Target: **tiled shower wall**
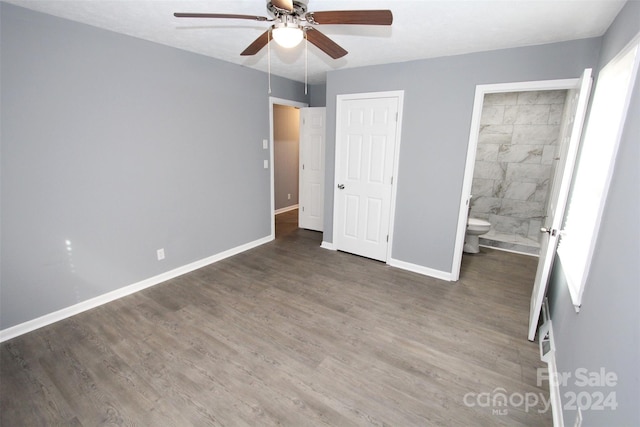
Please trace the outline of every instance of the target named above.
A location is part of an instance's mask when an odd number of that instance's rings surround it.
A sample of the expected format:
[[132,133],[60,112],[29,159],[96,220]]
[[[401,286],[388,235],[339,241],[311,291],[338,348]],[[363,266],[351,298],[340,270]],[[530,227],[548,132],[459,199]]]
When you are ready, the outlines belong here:
[[538,241],[549,190],[553,160],[557,153],[559,132],[567,90],[487,94],[484,100],[472,189],[471,216],[488,220],[495,232],[522,236]]

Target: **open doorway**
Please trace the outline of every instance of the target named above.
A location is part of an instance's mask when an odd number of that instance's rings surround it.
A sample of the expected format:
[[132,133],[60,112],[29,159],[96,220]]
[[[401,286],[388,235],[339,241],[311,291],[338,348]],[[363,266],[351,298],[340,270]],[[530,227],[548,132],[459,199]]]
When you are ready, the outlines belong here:
[[299,108],[287,105],[275,104],[273,111],[274,135],[274,192],[275,214],[275,239],[281,238],[294,231],[298,228],[299,189],[299,177],[300,135],[300,112]]
[[[286,224],[286,229],[297,229],[298,223],[299,176],[298,172],[299,152],[299,130],[300,108],[307,107],[309,104],[271,97],[270,102],[270,162],[272,166],[271,181],[271,234],[273,238],[279,237],[282,228],[280,222]],[[278,225],[276,229],[276,214],[279,218]]]
[[274,107],[274,185],[275,211],[276,215],[298,208],[299,186],[299,131],[300,109],[295,107],[277,104]]
[[[456,246],[452,271],[452,280],[458,280],[459,276],[467,225],[471,205],[474,201],[472,189],[476,167],[476,158],[491,154],[480,148],[479,150],[483,118],[483,107],[487,96],[496,98],[494,102],[510,93],[517,93],[514,98],[516,102],[519,94],[528,93],[523,98],[533,98],[542,93],[566,100],[567,91],[578,88],[581,80],[577,78],[563,80],[524,82],[477,86],[476,91],[467,158],[459,216]],[[552,176],[559,165],[558,154],[562,150],[561,145],[565,141],[558,141],[559,145],[548,147],[546,155],[544,144],[534,150],[525,149],[518,147],[506,149],[503,153],[506,157],[512,157],[519,156],[526,160],[528,156],[534,155],[534,160],[540,160],[538,182],[522,182],[514,187],[509,191],[510,195],[524,194],[525,190],[531,192],[531,196],[540,200],[539,205],[543,206],[548,204],[549,197],[550,177],[542,177],[542,172]],[[527,227],[527,237],[535,241],[534,231],[540,232],[539,221],[544,224],[545,214],[545,209],[536,209],[538,219],[522,221]],[[497,161],[494,170],[499,175],[506,174],[503,163]],[[570,125],[563,112],[561,121],[557,126],[562,129]],[[546,106],[529,108],[531,110],[546,110],[549,116],[552,109],[551,104]],[[499,192],[506,194],[509,189],[504,182],[499,184]],[[525,162],[515,162],[519,169],[532,169]],[[535,131],[531,124],[525,124],[530,138]],[[512,211],[516,210],[512,200],[506,206]],[[502,123],[495,126],[509,128],[515,127]],[[490,180],[493,185],[491,192],[495,191],[496,180]],[[475,190],[482,192],[479,187],[480,182],[475,184]],[[521,204],[523,210],[527,209],[527,203]],[[494,148],[500,151],[500,143]],[[542,165],[543,158],[548,165]],[[502,201],[493,200],[498,203],[502,206]],[[520,146],[529,145],[525,141],[517,141],[526,143]],[[507,107],[498,109],[503,112]],[[517,118],[510,116],[509,120]],[[488,119],[485,112],[485,121]],[[522,135],[516,135],[521,139]],[[528,153],[532,150],[534,154]]]
[[472,184],[469,217],[488,221],[491,225],[488,232],[479,236],[479,245],[521,253],[538,255],[540,247],[540,231],[544,217],[554,171],[559,154],[561,126],[568,90],[541,90],[536,91],[487,93],[484,97]]

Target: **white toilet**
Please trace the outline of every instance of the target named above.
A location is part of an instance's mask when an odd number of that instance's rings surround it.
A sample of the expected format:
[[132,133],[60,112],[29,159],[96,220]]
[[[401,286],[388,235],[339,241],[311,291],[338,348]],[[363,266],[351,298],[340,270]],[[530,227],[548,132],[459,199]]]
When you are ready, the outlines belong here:
[[463,248],[463,252],[468,253],[479,253],[479,236],[485,234],[490,230],[491,224],[487,221],[481,219],[473,218],[468,218],[466,231],[465,236],[465,240]]

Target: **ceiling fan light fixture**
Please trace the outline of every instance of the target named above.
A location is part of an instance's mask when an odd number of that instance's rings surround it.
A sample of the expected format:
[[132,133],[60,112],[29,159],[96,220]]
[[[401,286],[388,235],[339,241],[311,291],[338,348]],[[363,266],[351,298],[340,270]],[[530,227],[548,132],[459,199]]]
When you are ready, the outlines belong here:
[[293,20],[286,19],[282,22],[274,25],[272,32],[273,39],[276,43],[284,48],[292,48],[298,45],[302,40],[304,36],[303,31],[299,24]]

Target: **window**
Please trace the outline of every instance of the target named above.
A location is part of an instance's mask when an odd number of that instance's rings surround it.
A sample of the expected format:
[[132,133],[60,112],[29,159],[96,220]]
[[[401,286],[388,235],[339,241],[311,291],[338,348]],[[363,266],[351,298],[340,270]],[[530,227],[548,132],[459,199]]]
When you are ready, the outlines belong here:
[[638,68],[638,49],[639,41],[637,36],[632,43],[624,49],[601,70],[596,84],[592,107],[583,140],[571,194],[557,252],[562,264],[574,306],[579,309],[597,237],[602,214],[615,162],[617,150]]

